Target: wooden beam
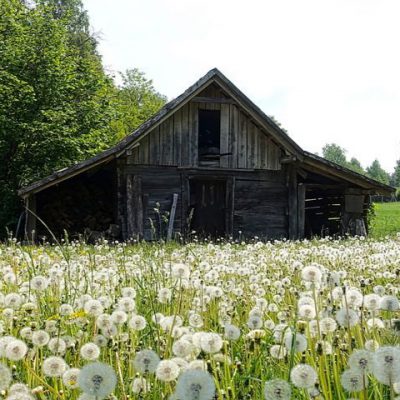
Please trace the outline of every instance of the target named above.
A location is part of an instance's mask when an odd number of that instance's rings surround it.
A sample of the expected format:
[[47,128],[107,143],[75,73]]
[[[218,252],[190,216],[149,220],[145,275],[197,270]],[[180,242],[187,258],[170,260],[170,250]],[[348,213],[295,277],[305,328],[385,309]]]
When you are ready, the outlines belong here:
[[35,242],[36,240],[36,228],[37,224],[36,211],[36,198],[35,194],[30,194],[26,199],[26,208],[25,231],[25,236],[28,241]]
[[141,178],[136,175],[128,174],[126,178],[126,187],[127,215],[126,219],[127,229],[127,238],[134,238],[139,239],[143,237],[143,208],[142,195]]
[[297,218],[298,210],[297,177],[297,173],[295,165],[290,164],[288,167],[287,183],[288,189],[288,216],[289,238],[292,239],[296,239],[298,232],[298,216]]
[[207,97],[203,97],[197,96],[199,97],[193,97],[191,101],[193,102],[200,103],[205,103],[224,104],[238,104],[233,99],[227,98],[221,98]]
[[298,184],[298,235],[297,235],[299,239],[303,239],[305,235],[305,198],[306,186],[302,183]]
[[173,196],[173,200],[170,213],[168,225],[167,237],[167,241],[170,241],[172,237],[174,222],[176,211],[178,196],[178,194],[174,193]]

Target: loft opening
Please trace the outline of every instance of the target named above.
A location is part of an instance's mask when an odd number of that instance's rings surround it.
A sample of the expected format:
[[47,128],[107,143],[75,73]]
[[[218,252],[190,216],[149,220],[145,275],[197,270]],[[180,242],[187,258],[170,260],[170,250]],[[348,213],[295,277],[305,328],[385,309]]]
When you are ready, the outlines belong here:
[[208,161],[219,160],[220,154],[220,131],[221,125],[220,120],[221,116],[220,114],[220,110],[205,110],[199,109],[199,132],[198,141],[199,161]]

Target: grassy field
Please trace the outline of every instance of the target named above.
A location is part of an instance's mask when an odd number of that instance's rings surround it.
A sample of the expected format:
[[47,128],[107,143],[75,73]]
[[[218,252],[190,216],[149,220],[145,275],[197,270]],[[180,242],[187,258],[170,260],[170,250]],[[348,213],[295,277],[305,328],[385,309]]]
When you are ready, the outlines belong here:
[[371,231],[371,236],[377,238],[382,237],[400,232],[400,202],[395,202],[391,203],[375,203],[375,210],[376,216],[372,224]]

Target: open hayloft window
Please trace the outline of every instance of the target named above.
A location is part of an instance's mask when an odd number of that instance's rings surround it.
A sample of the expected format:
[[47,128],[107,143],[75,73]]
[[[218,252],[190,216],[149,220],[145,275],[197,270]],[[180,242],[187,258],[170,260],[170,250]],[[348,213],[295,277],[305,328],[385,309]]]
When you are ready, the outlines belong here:
[[219,160],[220,150],[220,110],[199,110],[199,132],[198,141],[199,161],[208,161]]

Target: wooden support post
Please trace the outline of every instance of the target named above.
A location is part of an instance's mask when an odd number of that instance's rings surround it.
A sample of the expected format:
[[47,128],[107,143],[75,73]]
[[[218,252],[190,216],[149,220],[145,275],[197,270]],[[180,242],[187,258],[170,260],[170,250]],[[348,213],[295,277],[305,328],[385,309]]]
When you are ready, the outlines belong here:
[[297,185],[297,174],[295,166],[289,164],[288,169],[288,214],[289,236],[290,239],[296,239],[298,232],[298,216],[297,218],[298,210]]
[[141,179],[140,177],[136,175],[128,174],[126,179],[127,217],[127,238],[135,238],[139,239],[143,237],[143,204],[142,200]]
[[298,201],[298,237],[299,239],[303,239],[305,235],[305,199],[306,187],[304,184],[300,183],[299,185],[298,183],[298,197],[297,195]]
[[225,222],[225,230],[227,235],[233,235],[233,230],[234,208],[234,204],[235,182],[235,177],[230,177],[227,179],[226,186],[226,206],[225,217],[226,215]]
[[177,204],[178,196],[178,194],[174,193],[173,196],[173,200],[170,213],[168,226],[167,237],[167,241],[170,241],[172,237],[174,222]]
[[36,227],[37,223],[36,212],[36,198],[35,194],[31,194],[26,198],[25,203],[26,208],[25,231],[25,236],[28,241],[35,242],[36,240]]

